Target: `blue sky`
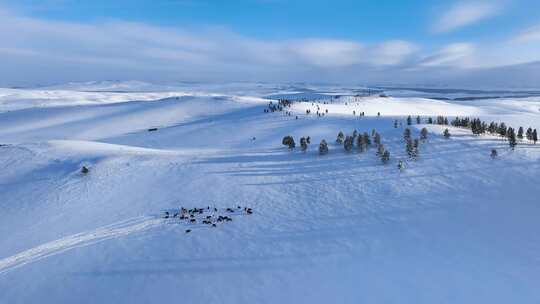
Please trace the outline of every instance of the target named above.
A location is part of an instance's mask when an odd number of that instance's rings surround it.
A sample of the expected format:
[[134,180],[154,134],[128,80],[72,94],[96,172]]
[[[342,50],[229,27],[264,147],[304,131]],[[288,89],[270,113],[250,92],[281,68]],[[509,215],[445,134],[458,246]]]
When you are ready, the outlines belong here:
[[524,66],[522,73],[536,72],[536,64],[540,59],[540,0],[445,1],[359,1],[345,0],[323,1],[248,0],[226,1],[196,0],[112,1],[101,0],[91,1],[58,0],[32,1],[0,1],[0,64],[3,60],[12,73],[0,77],[2,83],[62,81],[70,79],[105,78],[168,80],[219,80],[306,81],[415,82],[441,82],[472,73],[487,74],[486,69],[495,70],[512,66]]

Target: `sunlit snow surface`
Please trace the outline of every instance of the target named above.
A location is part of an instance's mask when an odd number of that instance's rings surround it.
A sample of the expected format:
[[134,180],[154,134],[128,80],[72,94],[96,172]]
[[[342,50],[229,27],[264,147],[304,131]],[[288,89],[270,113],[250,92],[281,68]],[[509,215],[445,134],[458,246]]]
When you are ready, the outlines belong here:
[[[470,131],[450,127],[451,139],[442,138],[443,126],[412,124],[413,138],[423,126],[430,131],[428,140],[420,146],[420,158],[415,161],[407,160],[403,138],[406,116],[466,116],[540,129],[540,99],[534,92],[414,91],[407,89],[373,89],[331,86],[255,84],[200,84],[158,85],[139,82],[92,82],[27,89],[0,89],[0,288],[0,303],[473,303],[538,303],[540,299],[540,194],[540,145],[522,141],[513,152],[501,137],[472,135]],[[239,205],[253,208],[253,215],[235,214],[232,222],[213,227],[159,218],[163,210],[184,207],[234,208]],[[364,133],[376,128],[391,156],[390,164],[383,165],[372,148],[365,153],[347,152],[333,141],[340,130],[349,135],[355,129]],[[292,104],[291,115],[263,112],[270,100],[279,97],[311,100]],[[308,151],[290,151],[280,144],[284,135],[312,137]],[[330,153],[321,157],[316,150],[321,138],[330,142]],[[406,170],[397,171],[398,159],[406,160]],[[364,96],[379,90],[391,97]],[[314,114],[318,107],[329,114],[319,118]],[[79,173],[83,164],[91,169],[88,175]],[[489,156],[492,147],[499,151],[496,160]],[[394,128],[395,118],[403,124]]]

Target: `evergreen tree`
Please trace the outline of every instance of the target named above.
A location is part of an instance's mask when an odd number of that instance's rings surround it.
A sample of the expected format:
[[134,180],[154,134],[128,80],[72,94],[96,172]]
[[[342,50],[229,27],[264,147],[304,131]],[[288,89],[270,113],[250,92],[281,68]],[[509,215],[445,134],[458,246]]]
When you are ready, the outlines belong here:
[[405,165],[403,161],[404,160],[399,160],[398,164],[397,166],[400,171],[404,170],[405,169]]
[[430,116],[428,119],[428,124],[433,124],[433,120]]
[[383,146],[382,144],[378,146],[377,153],[375,153],[379,156],[382,156],[384,154],[385,150],[384,145]]
[[374,140],[374,142],[377,146],[381,144],[381,138],[379,133],[375,133]]
[[387,150],[385,150],[381,158],[381,159],[383,163],[383,164],[387,164],[389,162],[390,158],[390,152]]
[[412,158],[414,157],[414,148],[413,141],[411,139],[407,139],[406,142],[406,151],[409,157]]
[[365,141],[366,148],[370,146],[371,144],[371,140],[367,132],[364,132],[363,136],[364,138],[364,143]]
[[428,132],[426,128],[424,128],[426,127],[422,128],[421,133],[421,138],[422,140],[426,140],[428,135]]
[[285,136],[282,141],[282,144],[287,146],[291,149],[295,148],[295,144],[294,140],[292,136]]
[[526,132],[526,136],[527,140],[530,140],[531,142],[532,138],[532,133],[533,133],[531,128],[529,127]]
[[343,132],[340,131],[338,134],[336,141],[336,143],[341,144],[343,143],[345,137],[344,136]]
[[406,140],[410,139],[411,135],[411,130],[408,128],[407,127],[404,131],[404,135],[403,135],[405,140]]
[[410,115],[407,117],[407,125],[411,125],[412,123],[412,119]]
[[507,134],[507,128],[504,122],[500,124],[497,132],[500,136],[505,137]]
[[319,154],[323,155],[328,153],[328,147],[327,143],[324,139],[320,142],[319,149]]
[[517,144],[516,135],[514,129],[510,127],[507,131],[508,141],[511,148],[514,149]]
[[348,152],[350,152],[352,150],[353,146],[353,137],[348,135],[345,139],[344,142],[344,149]]
[[524,132],[523,127],[520,126],[518,130],[517,137],[518,139],[522,140],[523,138],[523,134]]
[[302,151],[306,151],[308,147],[308,146],[306,138],[302,137],[300,140],[301,149]]
[[419,139],[414,139],[413,144],[413,157],[416,158],[419,156]]
[[307,136],[306,140],[307,144],[311,144],[310,143],[311,139],[310,141],[310,136]]
[[448,120],[445,116],[444,119],[444,125],[448,125]]
[[421,124],[421,120],[420,116],[417,116],[416,118],[417,124]]
[[446,139],[450,138],[451,135],[448,129],[445,129],[443,133],[443,135]]
[[488,132],[492,134],[496,133],[498,129],[498,127],[497,123],[493,122],[491,122],[488,128]]
[[366,149],[366,144],[364,140],[364,137],[361,133],[357,138],[357,145],[360,151],[360,152],[364,152]]
[[538,140],[537,132],[535,128],[532,133],[532,139],[534,143],[535,145]]

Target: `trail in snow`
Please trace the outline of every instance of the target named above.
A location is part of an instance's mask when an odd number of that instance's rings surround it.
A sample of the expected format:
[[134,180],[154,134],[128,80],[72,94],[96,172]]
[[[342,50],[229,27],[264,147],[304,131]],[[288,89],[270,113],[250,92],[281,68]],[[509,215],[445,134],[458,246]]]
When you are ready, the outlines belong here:
[[76,234],[43,244],[17,254],[0,260],[0,275],[19,267],[39,260],[51,256],[76,248],[83,247],[113,238],[120,237],[150,229],[157,226],[162,223],[162,219],[151,217],[140,217],[131,219],[89,231]]

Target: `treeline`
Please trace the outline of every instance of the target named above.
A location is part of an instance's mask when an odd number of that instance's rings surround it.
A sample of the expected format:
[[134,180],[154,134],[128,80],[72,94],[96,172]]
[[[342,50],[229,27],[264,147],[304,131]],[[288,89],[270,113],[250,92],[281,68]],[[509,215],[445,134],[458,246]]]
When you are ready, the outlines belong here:
[[[360,133],[355,129],[350,135],[345,135],[341,130],[338,134],[335,143],[342,146],[346,152],[351,152],[356,149],[359,152],[365,152],[372,147],[376,148],[376,154],[384,164],[388,163],[390,159],[390,153],[382,143],[381,135],[374,129],[372,129],[371,136],[366,132]],[[291,150],[297,146],[292,136],[285,136],[282,141],[282,144],[288,146]],[[324,155],[328,153],[329,149],[327,141],[324,138],[320,143],[318,149],[320,155]],[[306,151],[311,141],[309,136],[300,138],[301,150]]]
[[279,99],[277,103],[275,103],[272,101],[270,101],[267,108],[265,109],[264,110],[265,113],[281,112],[285,109],[283,108],[290,108],[293,102],[293,101],[285,99]]
[[[514,148],[517,144],[519,140],[527,140],[536,144],[538,137],[537,130],[529,127],[526,130],[520,126],[517,131],[503,122],[499,123],[493,121],[488,124],[487,122],[483,121],[479,118],[459,117],[454,118],[450,123],[448,118],[443,116],[438,116],[434,119],[430,116],[424,121],[428,124],[449,125],[460,128],[470,129],[473,134],[478,135],[485,134],[496,135],[505,138],[508,142],[511,148]],[[448,129],[444,129],[443,135],[446,139],[450,137],[450,133]],[[412,125],[413,121],[413,117],[409,116],[407,118],[407,125]],[[421,125],[422,121],[420,116],[416,116],[416,123]],[[394,127],[398,129],[398,121],[394,120]]]
[[498,123],[492,121],[489,124],[484,121],[482,121],[478,118],[469,118],[467,117],[463,118],[457,117],[450,123],[455,127],[470,129],[474,135],[479,135],[484,134],[497,135],[506,139],[512,149],[518,144],[518,140],[523,140],[525,139],[534,143],[535,145],[538,140],[537,130],[530,127],[525,131],[521,125],[516,132],[514,128],[507,126],[504,122]]

